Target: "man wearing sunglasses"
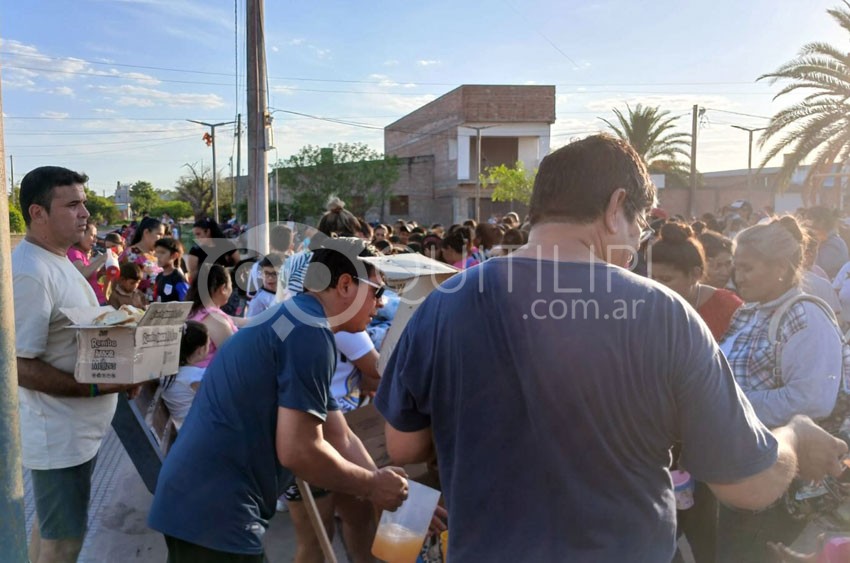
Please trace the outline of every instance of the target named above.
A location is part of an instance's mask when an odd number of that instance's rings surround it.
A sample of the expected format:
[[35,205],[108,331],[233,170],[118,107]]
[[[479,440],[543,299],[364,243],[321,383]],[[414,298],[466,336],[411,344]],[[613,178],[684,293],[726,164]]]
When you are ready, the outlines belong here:
[[673,441],[683,442],[681,463],[697,480],[707,482],[721,502],[752,511],[768,506],[782,494],[796,472],[813,481],[840,471],[839,457],[848,449],[804,417],[772,432],[762,425],[736,384],[728,364],[698,314],[673,291],[624,269],[648,231],[644,214],[655,202],[655,189],[638,154],[625,141],[598,134],[568,145],[547,156],[539,166],[530,206],[529,243],[508,257],[492,259],[448,280],[422,303],[406,327],[384,372],[375,404],[385,417],[388,451],[396,464],[426,461],[435,447],[449,520],[449,552],[452,561],[670,561],[675,551],[675,497],[668,468]]
[[267,310],[229,339],[208,368],[198,394],[160,473],[148,525],[164,534],[171,562],[264,562],[263,537],[278,500],[297,475],[314,485],[371,501],[375,508],[395,510],[407,496],[407,477],[401,468],[378,469],[358,438],[349,429],[329,389],[335,362],[334,332],[363,332],[378,308],[383,286],[375,268],[358,258],[378,254],[357,238],[330,238],[315,245],[304,283],[306,291]]

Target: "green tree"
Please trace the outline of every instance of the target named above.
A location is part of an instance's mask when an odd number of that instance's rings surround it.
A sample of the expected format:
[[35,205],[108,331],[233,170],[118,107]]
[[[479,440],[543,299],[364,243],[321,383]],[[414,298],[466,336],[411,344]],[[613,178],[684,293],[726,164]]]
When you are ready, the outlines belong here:
[[10,233],[21,233],[25,232],[26,228],[23,216],[20,210],[16,207],[10,206],[9,209],[9,213]]
[[644,106],[640,103],[633,109],[627,104],[627,116],[615,107],[613,111],[617,119],[617,125],[606,119],[600,118],[619,138],[629,142],[641,157],[651,173],[661,173],[677,175],[685,175],[685,167],[689,160],[690,140],[691,134],[674,131],[678,117],[671,117],[669,111],[661,111],[659,106]]
[[326,148],[310,145],[301,148],[299,152],[275,166],[281,186],[292,198],[287,210],[294,220],[304,220],[321,214],[329,197],[335,195],[341,198],[352,213],[359,216],[376,207],[383,209],[383,205],[390,195],[392,184],[399,178],[398,159],[381,154],[362,143],[335,143]]
[[153,208],[161,202],[161,198],[150,182],[140,180],[134,183],[130,188],[129,193],[133,210],[135,214],[140,215],[146,212],[150,213]]
[[189,218],[193,215],[193,210],[190,204],[184,201],[175,200],[171,201],[162,201],[150,210],[150,214],[155,217],[159,217],[166,213],[173,219],[177,220]]
[[494,185],[492,196],[492,201],[516,201],[528,205],[530,202],[534,181],[537,171],[536,169],[530,173],[526,171],[522,161],[517,161],[513,167],[508,167],[504,164],[494,167],[488,167],[485,174],[480,174],[480,182],[484,185]]
[[[786,189],[796,168],[808,158],[812,164],[804,182],[808,189],[816,188],[825,178],[818,173],[830,171],[834,163],[845,164],[850,156],[850,69],[850,55],[845,48],[837,48],[822,42],[814,42],[805,45],[796,57],[773,72],[759,77],[773,84],[781,80],[790,81],[773,99],[798,90],[808,92],[803,100],[777,112],[771,119],[759,142],[759,147],[765,147],[770,140],[776,139],[775,143],[762,159],[761,167],[780,153],[788,153],[778,178],[780,189]],[[826,11],[845,31],[850,32],[850,3],[844,0],[843,5]]]
[[121,220],[121,215],[115,204],[111,199],[99,196],[93,190],[85,189],[87,199],[86,206],[93,219],[99,222],[105,222],[110,225],[116,223]]
[[186,164],[185,166],[189,172],[178,179],[175,189],[181,200],[187,202],[191,207],[193,216],[199,218],[212,215],[213,201],[213,193],[211,175],[210,169],[202,166],[199,169],[197,165]]

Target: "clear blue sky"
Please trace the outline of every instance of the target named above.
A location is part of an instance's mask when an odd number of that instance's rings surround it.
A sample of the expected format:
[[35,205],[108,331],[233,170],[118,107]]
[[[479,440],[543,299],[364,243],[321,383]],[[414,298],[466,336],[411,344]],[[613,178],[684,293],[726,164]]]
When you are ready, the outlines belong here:
[[[849,38],[825,12],[839,0],[776,0],[673,2],[527,0],[395,2],[325,0],[312,2],[266,1],[266,38],[271,108],[354,122],[360,127],[275,112],[275,141],[280,158],[296,152],[302,145],[361,141],[382,152],[382,128],[408,112],[463,83],[548,84],[557,85],[557,121],[553,128],[552,147],[605,127],[597,117],[612,117],[611,108],[640,103],[658,105],[680,116],[680,129],[690,131],[690,107],[695,104],[708,108],[700,130],[698,166],[701,171],[746,167],[747,135],[729,125],[764,126],[768,120],[725,112],[768,116],[793,100],[771,101],[779,86],[754,81],[789,59],[808,41],[825,41],[846,50]],[[4,3],[0,11],[0,44],[6,153],[13,155],[16,178],[38,165],[57,164],[88,172],[92,188],[111,195],[117,182],[151,181],[159,189],[170,189],[188,162],[210,164],[211,152],[201,140],[204,129],[184,120],[228,121],[245,112],[244,0],[78,0],[32,0]],[[228,175],[228,160],[235,152],[232,130],[223,127],[217,138],[218,167]]]

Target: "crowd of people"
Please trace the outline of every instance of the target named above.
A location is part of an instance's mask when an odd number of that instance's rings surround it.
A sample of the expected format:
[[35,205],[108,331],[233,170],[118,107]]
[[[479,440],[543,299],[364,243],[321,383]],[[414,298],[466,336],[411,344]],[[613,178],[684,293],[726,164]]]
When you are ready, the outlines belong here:
[[[447,529],[452,561],[679,561],[675,539],[684,534],[698,563],[803,557],[787,549],[808,522],[789,508],[806,483],[840,478],[847,449],[843,334],[850,312],[850,258],[834,211],[818,207],[779,217],[739,201],[723,214],[688,220],[661,212],[644,164],[628,144],[600,134],[556,150],[541,163],[527,217],[512,213],[480,223],[421,225],[413,220],[371,225],[333,197],[313,230],[278,223],[269,230],[270,253],[256,258],[243,287],[233,287],[244,256],[213,219],[199,218],[192,227],[194,243],[187,254],[166,220],[145,217],[130,229],[103,238],[104,254],[92,254],[98,234],[85,209],[84,176],[63,168],[43,167],[26,174],[20,191],[28,235],[12,255],[24,465],[32,469],[38,516],[29,553],[33,561],[75,561],[84,534],[92,466],[120,392],[133,392],[136,386],[76,384],[73,333],[61,326],[61,306],[189,301],[193,305],[181,339],[179,372],[158,382],[179,433],[160,474],[148,525],[164,534],[171,561],[263,561],[263,536],[275,512],[288,511],[296,530],[297,562],[322,561],[322,550],[294,476],[308,480],[322,520],[332,537],[338,520],[352,561],[373,561],[369,550],[376,530],[373,508],[394,510],[407,498],[407,477],[401,465],[436,461],[445,506],[434,519],[432,531]],[[460,272],[426,298],[405,328],[382,374],[378,368],[383,338],[403,295],[392,291],[369,258],[414,252],[452,266]],[[386,420],[386,444],[395,467],[378,468],[342,415],[372,402]],[[671,472],[688,477],[689,487],[673,487]],[[422,561],[439,560],[430,543],[423,547]],[[116,256],[118,275],[106,266]]]

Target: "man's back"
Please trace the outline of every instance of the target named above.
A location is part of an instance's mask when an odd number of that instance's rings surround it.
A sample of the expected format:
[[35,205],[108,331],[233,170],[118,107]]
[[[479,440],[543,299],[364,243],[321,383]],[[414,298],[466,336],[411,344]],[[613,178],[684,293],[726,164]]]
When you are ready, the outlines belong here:
[[[737,465],[736,452],[753,451],[754,443],[736,443],[733,429],[749,425],[738,404],[738,393],[707,329],[679,298],[659,286],[614,266],[515,259],[495,259],[447,282],[415,314],[388,366],[376,404],[396,429],[409,432],[432,426],[450,517],[450,550],[454,561],[491,560],[669,561],[674,549],[675,504],[668,471],[671,444],[683,434],[687,437],[682,462],[704,481],[732,481],[753,468]],[[708,451],[715,442],[726,457],[721,465]],[[717,433],[716,417],[726,417],[727,431]],[[765,466],[772,464],[772,450],[765,444]],[[692,402],[692,409],[678,408]]]

